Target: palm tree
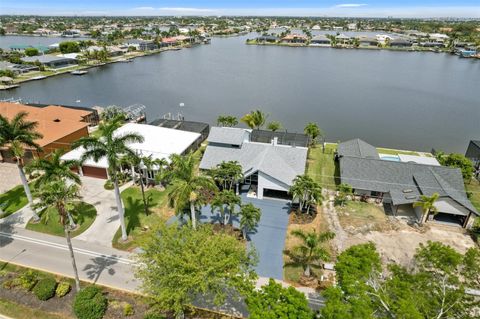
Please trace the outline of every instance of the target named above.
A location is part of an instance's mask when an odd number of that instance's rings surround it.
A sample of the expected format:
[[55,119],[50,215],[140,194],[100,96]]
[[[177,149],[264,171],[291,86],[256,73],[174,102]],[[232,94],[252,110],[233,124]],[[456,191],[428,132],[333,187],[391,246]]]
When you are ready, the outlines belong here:
[[72,209],[72,202],[80,198],[78,185],[74,184],[67,185],[65,181],[54,179],[41,185],[37,193],[38,198],[40,199],[39,203],[33,205],[37,208],[44,208],[49,206],[53,206],[57,209],[59,216],[59,222],[63,226],[71,259],[72,265],[74,271],[76,291],[80,291],[80,283],[74,254],[70,236],[70,228],[66,221],[67,219],[67,211]]
[[282,127],[281,123],[277,121],[273,121],[269,123],[268,122],[267,129],[272,131],[274,132],[280,130]]
[[232,127],[237,125],[238,123],[238,121],[236,117],[235,116],[225,115],[219,115],[217,119],[217,125],[219,126],[228,127]]
[[236,161],[224,161],[217,165],[215,169],[211,170],[211,174],[215,181],[220,185],[222,189],[232,190],[233,186],[239,182],[243,177],[243,170],[241,165]]
[[257,229],[256,228],[261,217],[261,210],[253,205],[252,203],[247,203],[249,204],[241,205],[240,216],[241,216],[240,221],[240,226],[242,230],[243,238],[247,240],[247,233],[252,230]]
[[311,145],[315,145],[319,136],[322,136],[322,132],[317,124],[313,122],[311,122],[307,124],[304,129],[304,133],[310,137],[310,141]]
[[119,189],[117,173],[119,167],[120,157],[125,156],[131,156],[136,155],[134,151],[127,146],[131,143],[141,143],[144,139],[141,135],[134,133],[127,133],[120,135],[114,135],[115,130],[120,127],[123,122],[123,117],[115,117],[112,121],[103,122],[99,126],[100,135],[98,137],[92,136],[82,138],[74,144],[74,147],[83,147],[85,151],[81,158],[81,163],[90,158],[97,162],[102,158],[106,158],[108,163],[108,170],[110,174],[110,178],[113,182],[118,211],[120,219],[122,235],[122,240],[127,240],[127,235],[124,217],[124,210]]
[[[216,193],[212,201],[211,205],[212,213],[218,209],[220,213],[222,221],[224,226],[228,223],[231,218],[235,213],[235,206],[241,206],[241,201],[240,196],[236,195],[233,191],[229,190],[223,190],[220,192]],[[228,208],[228,215],[226,212],[225,208]]]
[[300,229],[292,231],[290,234],[301,240],[302,243],[292,249],[283,252],[293,261],[293,263],[302,265],[306,277],[311,277],[311,266],[317,265],[321,262],[330,258],[328,251],[322,246],[322,244],[334,238],[335,234],[331,232],[325,232],[317,234],[315,230],[311,232],[306,232]]
[[241,120],[245,124],[252,129],[260,129],[265,123],[268,116],[266,114],[259,110],[254,110],[247,114],[242,117]]
[[433,196],[421,195],[421,196],[419,201],[414,203],[413,206],[416,207],[421,207],[423,211],[422,222],[423,223],[425,223],[430,213],[433,213],[435,216],[438,212],[438,209],[436,208],[435,203],[438,199],[439,197],[439,193],[435,193],[431,195]]
[[299,209],[302,213],[304,208],[307,208],[307,213],[309,213],[312,205],[320,204],[323,198],[322,193],[322,189],[319,183],[313,180],[310,176],[306,175],[300,175],[294,178],[293,184],[289,191],[292,196],[293,196],[293,200],[299,200]]
[[0,115],[0,146],[7,146],[14,157],[16,162],[25,193],[31,206],[33,204],[33,200],[26,176],[25,177],[23,158],[25,154],[25,148],[32,148],[38,151],[41,150],[40,146],[34,141],[43,137],[40,133],[36,132],[38,122],[26,121],[27,113],[25,112],[19,112],[10,121],[4,116]]
[[171,170],[168,174],[170,175],[172,181],[167,194],[169,200],[170,206],[174,208],[177,214],[182,214],[184,210],[189,207],[191,216],[192,227],[196,230],[196,211],[198,207],[204,205],[207,200],[207,193],[212,192],[214,193],[217,189],[216,185],[211,177],[197,174],[195,158],[192,154],[185,156],[174,154],[171,157]]

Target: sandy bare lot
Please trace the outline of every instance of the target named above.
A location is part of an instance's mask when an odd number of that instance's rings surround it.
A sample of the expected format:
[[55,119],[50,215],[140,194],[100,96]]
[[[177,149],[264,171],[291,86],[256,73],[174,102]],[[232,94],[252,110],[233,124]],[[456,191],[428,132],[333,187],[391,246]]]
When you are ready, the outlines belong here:
[[469,235],[465,233],[462,229],[453,227],[436,225],[431,224],[426,227],[426,232],[421,232],[406,225],[397,231],[381,232],[375,231],[362,234],[357,234],[349,236],[345,244],[346,247],[371,241],[376,244],[378,250],[381,255],[384,262],[395,262],[405,266],[409,265],[415,253],[415,250],[420,243],[425,243],[429,240],[434,241],[438,241],[451,246],[458,251],[464,253],[468,248],[476,246],[474,242]]

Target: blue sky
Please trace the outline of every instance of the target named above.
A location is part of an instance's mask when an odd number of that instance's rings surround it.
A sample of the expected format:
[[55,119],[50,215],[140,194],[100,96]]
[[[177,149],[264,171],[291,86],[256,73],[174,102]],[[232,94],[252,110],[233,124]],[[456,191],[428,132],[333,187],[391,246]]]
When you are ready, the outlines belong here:
[[304,15],[321,16],[381,16],[416,17],[480,17],[480,0],[347,0],[343,1],[325,0],[298,0],[294,1],[278,0],[209,0],[195,1],[191,0],[169,1],[140,0],[5,0],[0,0],[0,14],[37,14],[44,15],[48,14],[57,15],[64,14],[75,15],[287,15],[300,16]]

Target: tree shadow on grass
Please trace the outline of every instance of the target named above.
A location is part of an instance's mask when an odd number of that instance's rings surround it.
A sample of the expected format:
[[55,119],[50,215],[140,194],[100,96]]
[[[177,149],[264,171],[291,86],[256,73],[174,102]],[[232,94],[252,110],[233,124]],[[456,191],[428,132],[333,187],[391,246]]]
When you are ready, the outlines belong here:
[[[128,196],[124,201],[125,206],[126,228],[127,234],[129,234],[136,228],[141,226],[141,222],[140,217],[143,216],[145,217],[145,210],[143,200],[130,196]],[[152,215],[151,209],[156,205],[151,199],[147,199],[147,211]]]
[[89,279],[96,283],[103,272],[107,270],[108,274],[111,276],[115,275],[115,270],[111,267],[119,262],[115,258],[118,256],[114,255],[110,256],[102,255],[103,256],[93,258],[91,259],[92,263],[86,265],[83,269]]

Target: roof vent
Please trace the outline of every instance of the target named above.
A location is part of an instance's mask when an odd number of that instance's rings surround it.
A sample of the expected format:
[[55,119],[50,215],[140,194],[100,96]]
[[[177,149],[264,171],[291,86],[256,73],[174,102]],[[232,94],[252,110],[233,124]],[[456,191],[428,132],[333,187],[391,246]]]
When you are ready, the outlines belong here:
[[404,197],[407,199],[412,200],[417,198],[417,196],[413,195],[409,195]]
[[414,191],[411,189],[403,189],[403,191],[401,192],[406,193],[411,193]]
[[58,123],[58,122],[62,121],[58,118],[54,119],[53,121]]

